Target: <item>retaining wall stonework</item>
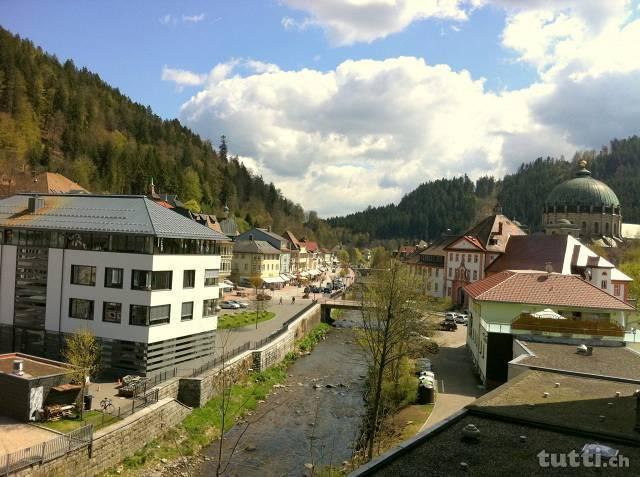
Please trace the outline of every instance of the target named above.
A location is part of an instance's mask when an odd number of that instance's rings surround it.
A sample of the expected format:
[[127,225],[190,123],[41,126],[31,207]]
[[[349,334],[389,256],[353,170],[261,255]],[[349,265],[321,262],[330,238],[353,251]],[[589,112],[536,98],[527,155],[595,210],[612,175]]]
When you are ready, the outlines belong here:
[[70,453],[63,457],[44,464],[24,469],[13,475],[17,477],[92,477],[116,465],[126,458],[132,455],[146,444],[181,422],[189,415],[192,409],[169,397],[141,410],[117,423],[95,433],[90,457],[88,448],[82,448]]
[[[201,407],[222,390],[222,369],[214,368],[196,377],[191,378],[175,377],[155,387],[159,390],[159,401],[114,424],[95,433],[90,457],[88,448],[83,448],[43,465],[35,465],[13,474],[17,477],[92,477],[108,469],[116,466],[124,459],[132,455],[149,442],[165,433],[169,429],[181,423],[191,412],[191,407]],[[314,327],[320,323],[320,305],[315,305],[289,325],[285,333],[267,345],[258,350],[246,352],[231,359],[225,364],[224,371],[232,383],[242,381],[251,370],[263,370],[280,362],[288,352],[293,351],[295,341],[302,338]]]

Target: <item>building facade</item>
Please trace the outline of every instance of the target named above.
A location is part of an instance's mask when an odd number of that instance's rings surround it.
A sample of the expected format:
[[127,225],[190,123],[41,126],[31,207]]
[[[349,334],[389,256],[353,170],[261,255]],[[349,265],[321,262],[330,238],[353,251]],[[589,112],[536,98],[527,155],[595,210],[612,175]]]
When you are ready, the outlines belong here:
[[279,287],[283,285],[284,281],[280,276],[280,251],[265,241],[259,240],[254,240],[252,235],[249,240],[237,240],[234,244],[234,250],[232,266],[232,279],[236,281],[242,286],[252,286],[251,279],[254,277],[260,277],[265,285],[272,287]]
[[228,240],[225,236],[171,211],[142,196],[40,196],[19,195],[0,200],[0,224],[2,243],[0,247],[0,348],[6,352],[22,352],[59,360],[65,336],[85,327],[96,335],[102,347],[102,365],[105,370],[150,375],[176,367],[189,367],[213,358],[219,291],[220,256],[216,254],[216,242]]

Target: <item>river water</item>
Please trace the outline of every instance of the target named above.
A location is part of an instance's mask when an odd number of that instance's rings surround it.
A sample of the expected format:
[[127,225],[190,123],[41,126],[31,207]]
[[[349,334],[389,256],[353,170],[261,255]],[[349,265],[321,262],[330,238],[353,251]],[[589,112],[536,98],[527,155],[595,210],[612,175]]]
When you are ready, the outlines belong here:
[[[366,367],[361,351],[355,342],[353,330],[346,328],[334,328],[323,342],[319,343],[311,354],[300,358],[289,368],[289,375],[284,388],[277,388],[247,419],[251,423],[242,437],[225,474],[231,476],[300,476],[308,472],[304,465],[314,463],[316,468],[328,465],[340,466],[342,462],[351,458],[353,444],[358,434],[364,409],[363,390]],[[211,459],[203,463],[197,475],[203,476],[215,476],[218,442],[203,451]],[[246,426],[240,424],[226,434],[224,444],[224,455],[228,456],[239,435]],[[347,312],[342,319],[351,320],[357,312]]]

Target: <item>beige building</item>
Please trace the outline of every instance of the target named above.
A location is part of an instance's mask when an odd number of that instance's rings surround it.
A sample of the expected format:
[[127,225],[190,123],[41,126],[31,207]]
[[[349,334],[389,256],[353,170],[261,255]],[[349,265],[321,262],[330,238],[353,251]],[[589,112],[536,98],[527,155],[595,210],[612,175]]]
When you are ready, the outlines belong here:
[[281,251],[275,248],[266,241],[250,240],[242,240],[234,243],[232,266],[232,280],[242,286],[250,286],[250,281],[251,277],[259,276],[267,284],[274,284],[279,283],[280,269],[280,257]]
[[614,247],[622,242],[622,220],[620,203],[614,191],[605,184],[593,178],[590,171],[586,170],[586,161],[581,161],[580,166],[575,178],[564,182],[555,187],[546,199],[543,214],[543,223],[547,234],[566,235],[571,235],[582,240],[587,243],[596,243],[602,246]]

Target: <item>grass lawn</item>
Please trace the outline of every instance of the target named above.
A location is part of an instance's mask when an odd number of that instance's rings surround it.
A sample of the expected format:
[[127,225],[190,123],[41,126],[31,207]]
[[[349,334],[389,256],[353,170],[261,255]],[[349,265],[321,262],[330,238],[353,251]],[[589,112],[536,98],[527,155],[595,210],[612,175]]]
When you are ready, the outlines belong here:
[[94,426],[94,430],[104,427],[120,420],[117,416],[111,416],[107,414],[103,417],[103,413],[91,410],[93,411],[84,411],[82,420],[80,420],[78,416],[74,418],[63,418],[57,421],[43,422],[39,424],[43,426],[59,432],[66,433],[87,425],[92,423]]
[[[250,311],[245,311],[235,314],[228,314],[220,316],[217,328],[220,329],[224,329],[241,327],[256,323],[256,312]],[[268,321],[275,317],[275,313],[268,311],[261,311],[258,318],[258,322]]]
[[414,404],[403,408],[394,418],[394,422],[398,427],[402,429],[400,440],[401,441],[413,436],[417,433],[426,421],[433,409],[434,404],[428,404],[424,405]]

